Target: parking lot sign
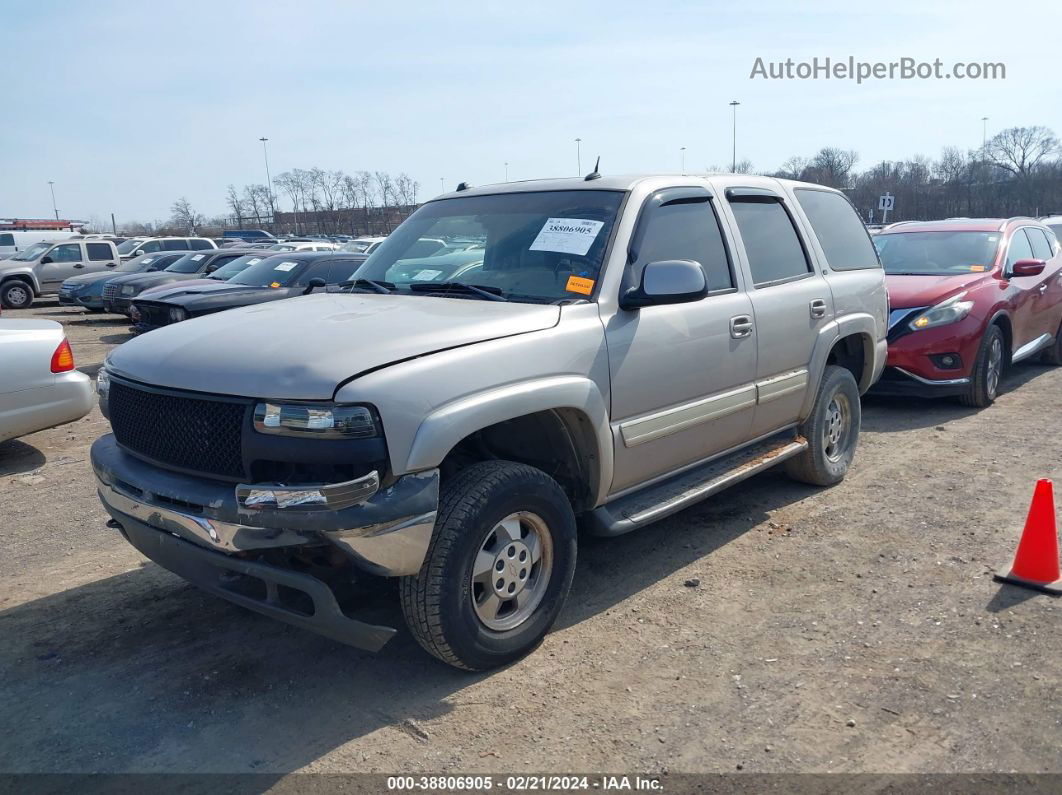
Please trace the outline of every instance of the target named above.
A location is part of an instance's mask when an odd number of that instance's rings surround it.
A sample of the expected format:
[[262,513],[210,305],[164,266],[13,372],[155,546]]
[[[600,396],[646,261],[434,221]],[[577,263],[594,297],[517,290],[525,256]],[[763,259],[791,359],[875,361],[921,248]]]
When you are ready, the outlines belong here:
[[887,192],[879,197],[879,202],[878,209],[882,210],[883,214],[883,223],[886,222],[888,212],[893,210],[895,197]]

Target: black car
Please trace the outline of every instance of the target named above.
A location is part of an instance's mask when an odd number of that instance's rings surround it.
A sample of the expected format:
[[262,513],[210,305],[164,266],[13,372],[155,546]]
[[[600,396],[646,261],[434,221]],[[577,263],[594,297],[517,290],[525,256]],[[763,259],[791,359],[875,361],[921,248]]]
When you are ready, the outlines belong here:
[[214,285],[196,284],[185,288],[178,284],[173,285],[173,290],[149,298],[134,300],[131,312],[135,331],[144,332],[187,319],[233,308],[253,305],[301,295],[349,280],[365,258],[348,253],[316,252],[285,252],[264,258],[225,282]]
[[103,296],[109,311],[130,314],[132,300],[144,290],[174,282],[196,279],[212,273],[233,260],[237,258],[253,252],[247,249],[210,249],[201,251],[192,251],[179,258],[164,270],[152,273],[141,273],[115,277],[106,283],[110,295]]

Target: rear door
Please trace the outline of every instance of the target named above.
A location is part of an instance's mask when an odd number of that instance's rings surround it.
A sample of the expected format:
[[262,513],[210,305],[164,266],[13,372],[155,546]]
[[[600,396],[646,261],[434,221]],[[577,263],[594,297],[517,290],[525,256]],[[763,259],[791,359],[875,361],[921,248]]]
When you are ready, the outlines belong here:
[[1044,282],[1044,274],[1037,276],[1014,276],[1012,272],[1014,263],[1021,260],[1035,259],[1032,246],[1024,228],[1014,230],[1009,241],[1004,268],[1004,274],[1010,285],[1011,314],[1013,341],[1012,350],[1017,351],[1023,346],[1031,342],[1044,333],[1040,328],[1042,324],[1036,318],[1035,299],[1039,297],[1039,288]]
[[812,258],[783,195],[764,188],[733,188],[726,191],[727,205],[738,233],[740,258],[751,286],[749,290],[757,339],[757,362],[755,376],[758,401],[751,430],[751,437],[761,436],[799,421],[810,380],[809,365],[821,328],[833,321],[834,311],[832,294],[826,280],[813,264]]
[[85,254],[81,243],[77,242],[56,244],[42,259],[36,270],[43,292],[54,292],[58,290],[60,284],[66,279],[85,272]]
[[1029,239],[1034,258],[1045,261],[1045,268],[1033,297],[1032,306],[1033,323],[1038,335],[1047,334],[1053,336],[1058,332],[1062,311],[1062,256],[1056,255],[1053,246],[1042,229],[1035,227],[1026,227],[1025,231]]
[[86,256],[86,268],[84,272],[99,272],[114,268],[121,261],[111,243],[93,242],[84,243]]

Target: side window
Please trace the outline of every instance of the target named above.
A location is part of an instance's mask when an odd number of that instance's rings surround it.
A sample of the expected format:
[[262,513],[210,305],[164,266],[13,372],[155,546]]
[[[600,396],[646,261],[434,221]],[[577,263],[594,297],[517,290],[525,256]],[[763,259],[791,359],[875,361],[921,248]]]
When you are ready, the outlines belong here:
[[53,262],[80,262],[82,257],[80,244],[73,243],[71,244],[64,244],[55,246],[48,254],[51,258]]
[[86,246],[89,260],[94,261],[107,261],[115,258],[112,252],[109,244],[99,243],[87,243]]
[[209,273],[217,270],[227,264],[239,255],[233,255],[231,256],[222,256],[214,257],[207,269]]
[[185,250],[189,250],[189,242],[185,239],[170,239],[162,241],[162,249],[168,251]]
[[13,234],[8,233],[6,234],[0,234],[0,246],[14,246],[15,244]]
[[757,286],[790,279],[808,274],[811,269],[799,237],[787,212],[781,202],[773,199],[734,197],[731,204],[748,259],[753,281]]
[[351,275],[357,268],[357,263],[353,260],[344,260],[333,260],[328,263],[328,268],[327,273],[320,274],[326,281],[330,285],[340,283],[349,279]]
[[863,224],[850,203],[841,195],[827,191],[808,189],[795,189],[795,194],[798,202],[808,219],[831,268],[835,270],[850,270],[880,267],[876,252]]
[[1024,229],[1018,229],[1013,234],[1009,245],[1007,261],[1007,267],[1009,267],[1019,260],[1030,259],[1034,258],[1032,248],[1026,235]]
[[138,248],[146,253],[156,252],[160,250],[162,246],[162,241],[156,240],[148,240]]
[[1040,228],[1028,227],[1025,229],[1030,241],[1034,258],[1042,260],[1047,260],[1052,258],[1052,248],[1045,234]]
[[192,239],[190,242],[190,246],[192,250],[201,250],[213,248],[208,241],[203,239]]
[[699,263],[704,271],[709,291],[729,289],[734,286],[726,248],[715,212],[710,200],[706,197],[702,200],[679,200],[649,209],[648,215],[639,222],[647,225],[640,231],[635,260],[630,275],[632,285],[640,284],[642,269],[650,262],[665,260],[691,260]]

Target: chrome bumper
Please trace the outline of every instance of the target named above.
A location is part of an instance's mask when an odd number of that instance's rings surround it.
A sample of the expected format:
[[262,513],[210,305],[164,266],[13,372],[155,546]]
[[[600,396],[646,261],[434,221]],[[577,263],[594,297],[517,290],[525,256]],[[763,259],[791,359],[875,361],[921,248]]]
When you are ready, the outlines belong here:
[[386,577],[417,574],[428,549],[438,509],[439,479],[438,469],[403,476],[381,491],[376,473],[348,483],[303,487],[263,484],[233,486],[175,473],[136,459],[120,450],[111,434],[92,444],[91,458],[100,498],[107,510],[120,524],[125,516],[203,547],[231,554],[256,549],[323,543],[334,544],[363,569]]

